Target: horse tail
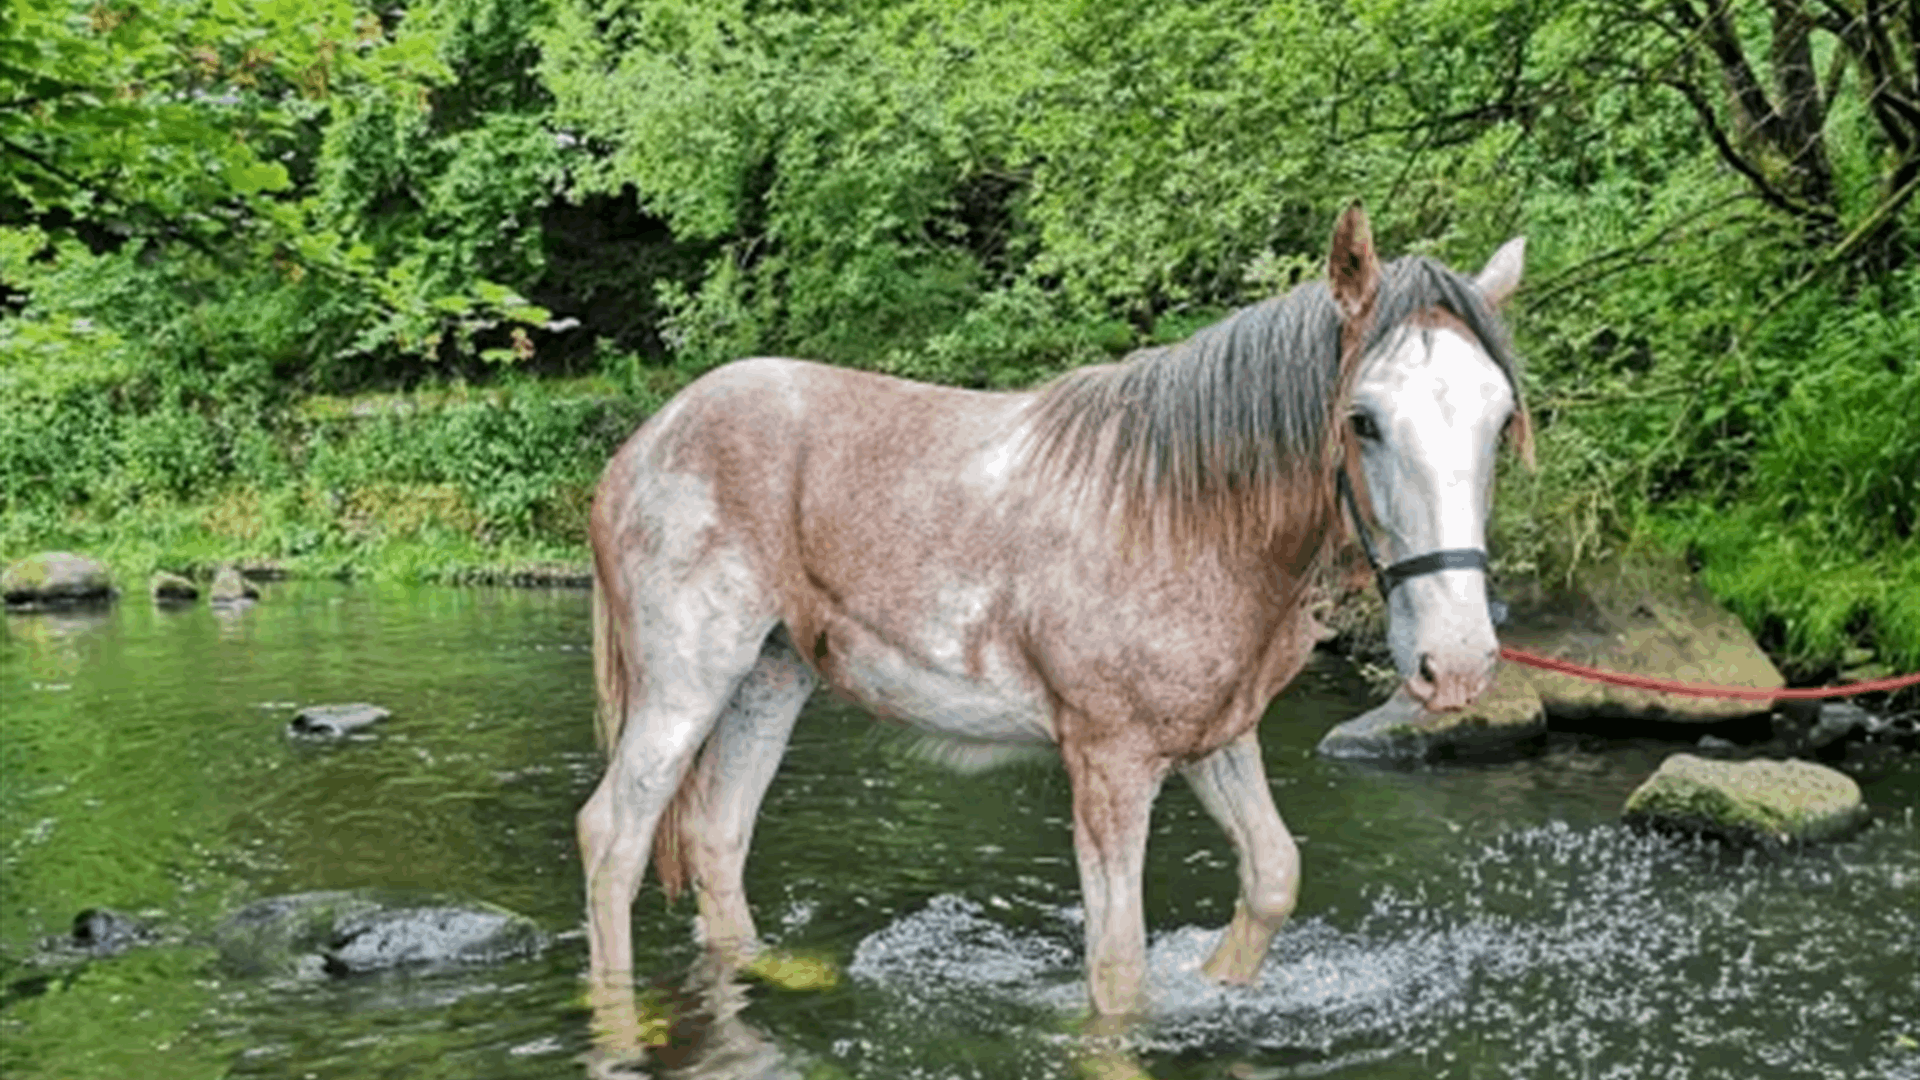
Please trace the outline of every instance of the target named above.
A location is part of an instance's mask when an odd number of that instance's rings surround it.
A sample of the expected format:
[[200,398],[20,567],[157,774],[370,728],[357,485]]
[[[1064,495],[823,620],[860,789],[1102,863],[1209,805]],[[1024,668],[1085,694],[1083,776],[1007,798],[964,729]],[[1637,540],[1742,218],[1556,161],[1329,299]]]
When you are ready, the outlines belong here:
[[[625,643],[595,562],[592,591],[592,652],[597,694],[596,740],[602,752],[611,757],[617,750],[628,710],[632,686]],[[652,848],[656,874],[671,901],[685,888],[688,877],[682,849],[682,821],[689,809],[698,768],[690,768],[657,823]]]
[[595,562],[592,586],[592,654],[597,697],[596,724],[596,741],[601,751],[609,757],[615,752],[626,717],[630,687],[624,644],[620,638],[618,626],[607,599],[599,567]]

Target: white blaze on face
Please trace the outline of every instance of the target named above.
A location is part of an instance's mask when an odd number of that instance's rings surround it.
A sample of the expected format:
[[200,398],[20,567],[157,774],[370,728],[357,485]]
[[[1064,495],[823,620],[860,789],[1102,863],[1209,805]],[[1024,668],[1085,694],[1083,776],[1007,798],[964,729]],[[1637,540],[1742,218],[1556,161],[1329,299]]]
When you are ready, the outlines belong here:
[[[1380,532],[1383,564],[1443,549],[1484,549],[1498,438],[1514,407],[1514,394],[1505,375],[1478,344],[1450,326],[1404,329],[1366,362],[1354,389],[1353,414],[1360,419],[1362,466]],[[1389,643],[1410,691],[1436,709],[1464,705],[1483,688],[1498,647],[1486,610],[1485,580],[1482,571],[1455,569],[1407,579],[1390,597]]]

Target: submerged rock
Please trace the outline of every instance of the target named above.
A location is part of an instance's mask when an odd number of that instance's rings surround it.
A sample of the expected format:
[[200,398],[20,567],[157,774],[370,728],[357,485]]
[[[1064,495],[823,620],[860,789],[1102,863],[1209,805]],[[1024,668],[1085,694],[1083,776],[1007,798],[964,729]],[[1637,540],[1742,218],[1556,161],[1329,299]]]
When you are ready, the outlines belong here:
[[1877,718],[1863,708],[1848,702],[1828,702],[1820,704],[1815,721],[1807,732],[1806,743],[1809,748],[1821,748],[1854,735],[1870,733],[1877,727]]
[[392,714],[387,709],[366,703],[335,705],[315,705],[300,709],[288,726],[289,734],[301,736],[338,738],[356,730],[387,719]]
[[177,603],[194,601],[198,598],[199,589],[192,581],[183,576],[164,571],[157,571],[151,576],[149,588],[152,599],[159,603]]
[[1382,705],[1329,731],[1315,748],[1320,755],[1345,760],[1414,761],[1490,757],[1511,753],[1544,736],[1546,729],[1545,712],[1525,673],[1505,664],[1496,673],[1494,684],[1472,706],[1452,712],[1431,713],[1399,687]]
[[405,967],[434,967],[486,963],[538,953],[548,943],[545,934],[528,918],[490,904],[440,896],[409,896],[369,891],[333,891],[277,897],[251,904],[221,923],[212,936],[223,966],[237,974],[305,977],[342,976]]
[[145,922],[108,908],[87,908],[74,917],[70,941],[73,946],[97,956],[115,955],[132,947],[157,941],[158,934]]
[[209,589],[209,602],[216,605],[231,605],[256,600],[260,597],[259,589],[250,582],[234,566],[222,566],[216,571],[214,579]]
[[45,552],[26,557],[9,565],[0,577],[0,591],[8,608],[33,609],[104,602],[110,600],[113,594],[110,574],[105,566],[96,560],[69,552]]
[[1812,842],[1844,836],[1865,822],[1868,813],[1857,784],[1845,774],[1814,763],[1796,760],[1714,761],[1683,753],[1671,756],[1627,800],[1623,812],[1627,821],[1665,830],[1706,835],[1735,842],[1768,845]]

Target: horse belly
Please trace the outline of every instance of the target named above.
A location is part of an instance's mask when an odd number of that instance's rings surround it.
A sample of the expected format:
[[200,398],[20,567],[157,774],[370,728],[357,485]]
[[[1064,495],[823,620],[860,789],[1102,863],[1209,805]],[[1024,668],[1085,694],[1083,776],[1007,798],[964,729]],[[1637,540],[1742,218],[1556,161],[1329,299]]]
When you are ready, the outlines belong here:
[[990,656],[984,658],[978,674],[947,667],[910,654],[867,633],[841,631],[833,648],[830,681],[839,689],[883,717],[904,721],[927,733],[979,743],[1037,744],[1053,741],[1050,719],[1041,694],[1027,687],[1007,665]]

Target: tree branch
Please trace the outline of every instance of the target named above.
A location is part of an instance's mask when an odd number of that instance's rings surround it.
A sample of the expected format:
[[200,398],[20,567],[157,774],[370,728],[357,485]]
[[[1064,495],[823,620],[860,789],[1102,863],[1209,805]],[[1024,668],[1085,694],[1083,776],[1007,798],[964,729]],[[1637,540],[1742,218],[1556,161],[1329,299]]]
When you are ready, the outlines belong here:
[[[0,137],[0,149],[20,156],[50,175],[75,188],[94,193],[101,202],[115,207],[131,215],[151,208],[125,200],[103,184],[83,178],[60,167],[39,153],[4,137]],[[176,239],[210,257],[219,258],[219,254],[204,240],[181,228],[165,226],[155,231],[162,236]]]
[[[1920,170],[1909,176],[1902,187],[1894,191],[1845,238],[1822,255],[1808,271],[1785,289],[1775,294],[1771,302],[1742,330],[1741,340],[1749,339],[1755,330],[1776,312],[1791,298],[1808,286],[1830,267],[1854,253],[1891,221],[1897,212],[1920,191]],[[1920,165],[1916,160],[1909,165]]]
[[[93,187],[84,179],[58,166],[40,154],[9,139],[0,136],[0,148],[24,158],[45,172],[77,188],[89,189]],[[103,188],[99,188],[101,194],[115,202],[119,201]]]
[[[1655,249],[1670,248],[1696,234],[1690,232],[1697,224],[1748,197],[1739,195],[1718,200],[1694,212],[1673,219],[1640,241],[1592,256],[1564,269],[1552,277],[1529,286],[1522,297],[1530,309],[1538,310],[1564,293],[1591,286],[1617,273],[1643,265],[1656,265],[1668,256],[1654,254]],[[1752,221],[1750,215],[1734,215],[1707,223],[1708,229],[1721,230]]]
[[[1894,46],[1880,17],[1880,10],[1870,0],[1859,15],[1851,17],[1837,34],[1845,46],[1860,59],[1867,79],[1866,96],[1870,110],[1883,131],[1901,152],[1908,152],[1920,139],[1920,108],[1902,94],[1906,77],[1902,70],[1901,53]],[[1914,96],[1920,99],[1920,82],[1911,88]],[[1837,6],[1840,0],[1824,0],[1831,6]]]
[[1837,219],[1831,212],[1799,202],[1776,189],[1756,167],[1740,155],[1719,123],[1710,103],[1698,87],[1676,77],[1666,77],[1663,82],[1683,95],[1691,104],[1723,160],[1751,183],[1763,201],[1797,218],[1819,224],[1833,224]]
[[1717,59],[1728,81],[1737,106],[1758,134],[1777,147],[1781,144],[1781,119],[1745,57],[1735,31],[1727,17],[1726,0],[1709,0],[1704,19],[1688,0],[1672,0],[1671,6],[1681,23],[1697,33]]

